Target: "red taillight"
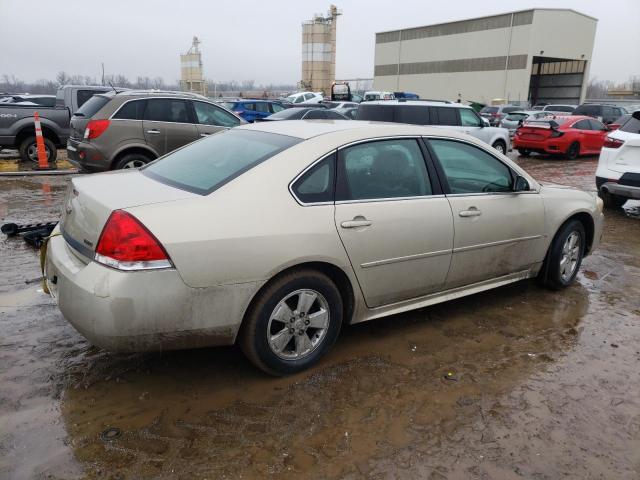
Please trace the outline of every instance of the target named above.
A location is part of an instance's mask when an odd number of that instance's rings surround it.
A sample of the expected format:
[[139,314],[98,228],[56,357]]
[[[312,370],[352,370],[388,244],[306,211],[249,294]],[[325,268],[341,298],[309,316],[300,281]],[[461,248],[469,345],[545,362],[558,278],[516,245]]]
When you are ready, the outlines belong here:
[[102,120],[90,120],[87,125],[85,130],[84,139],[93,139],[99,137],[108,128],[110,124],[109,120],[104,119]]
[[152,233],[148,230],[132,215],[121,210],[115,210],[109,217],[100,236],[96,250],[95,261],[111,267],[126,270],[134,270],[171,267],[172,265],[166,251]]
[[603,146],[609,148],[616,149],[620,147],[624,144],[624,141],[607,136],[604,141]]

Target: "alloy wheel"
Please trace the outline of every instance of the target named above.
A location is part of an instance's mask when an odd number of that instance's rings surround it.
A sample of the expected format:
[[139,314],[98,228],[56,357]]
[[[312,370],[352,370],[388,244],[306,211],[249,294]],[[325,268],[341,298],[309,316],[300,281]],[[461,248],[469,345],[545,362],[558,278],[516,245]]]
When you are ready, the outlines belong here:
[[322,294],[314,290],[308,289],[300,289],[289,294],[277,304],[270,316],[267,329],[267,339],[269,347],[274,354],[283,359],[292,360],[298,360],[307,356],[317,348],[325,338],[330,323],[329,304]]
[[124,164],[122,168],[124,169],[139,168],[145,165],[146,164],[144,161],[136,159],[137,160],[132,160]]
[[567,282],[571,279],[575,272],[581,255],[581,240],[580,235],[577,231],[573,231],[567,238],[563,246],[560,264],[560,274],[563,281]]
[[[38,162],[40,160],[38,159],[37,144],[35,143],[32,144],[27,147],[27,154],[29,159],[34,162]],[[49,160],[51,151],[49,149],[45,143],[45,151],[47,160]]]

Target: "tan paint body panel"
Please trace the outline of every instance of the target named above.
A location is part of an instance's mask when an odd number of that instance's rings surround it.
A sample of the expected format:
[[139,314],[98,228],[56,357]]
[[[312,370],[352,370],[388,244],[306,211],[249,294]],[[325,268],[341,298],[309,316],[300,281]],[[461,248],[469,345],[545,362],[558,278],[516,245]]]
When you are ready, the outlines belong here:
[[[123,208],[135,215],[163,243],[176,269],[125,273],[88,261],[80,261],[64,238],[55,236],[49,244],[46,277],[50,286],[55,275],[58,283],[53,288],[64,316],[94,343],[116,350],[147,350],[233,343],[251,299],[270,278],[289,267],[308,262],[326,262],[343,270],[354,289],[354,311],[351,324],[430,305],[534,276],[538,271],[551,239],[562,223],[574,213],[587,212],[595,221],[594,249],[601,236],[602,218],[593,195],[571,189],[540,185],[513,162],[492,152],[530,182],[533,192],[474,199],[485,215],[476,231],[456,217],[458,208],[468,207],[465,199],[449,197],[419,199],[409,206],[416,211],[431,204],[440,207],[411,226],[398,221],[402,201],[344,205],[300,205],[288,190],[290,182],[329,151],[358,140],[398,135],[415,136],[423,135],[461,139],[490,151],[483,143],[460,133],[426,127],[339,121],[264,122],[247,128],[297,136],[308,139],[253,168],[206,197],[157,183],[138,172],[124,172],[73,179],[83,201],[75,205],[81,215],[63,220],[63,226],[79,237],[97,239],[110,210]],[[524,237],[542,234],[545,240],[497,249],[488,256],[507,255],[509,260],[491,274],[508,273],[461,287],[444,287],[449,255],[422,255],[519,236]],[[353,242],[354,252],[350,260],[335,224],[363,212],[374,221],[375,236],[354,234],[345,243]],[[473,255],[452,257],[452,273],[484,267],[479,249]],[[506,208],[497,197],[512,203]],[[362,290],[368,291],[368,305]]]

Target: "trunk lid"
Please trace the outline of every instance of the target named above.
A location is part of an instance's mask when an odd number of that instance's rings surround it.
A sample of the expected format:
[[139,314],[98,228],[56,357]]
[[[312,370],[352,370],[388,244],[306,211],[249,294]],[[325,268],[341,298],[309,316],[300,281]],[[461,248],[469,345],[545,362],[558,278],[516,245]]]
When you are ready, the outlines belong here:
[[156,203],[169,202],[198,196],[192,193],[166,185],[144,176],[136,170],[124,172],[114,172],[90,175],[73,178],[66,193],[60,225],[64,238],[82,260],[87,262],[92,260],[102,230],[111,212],[115,210]]

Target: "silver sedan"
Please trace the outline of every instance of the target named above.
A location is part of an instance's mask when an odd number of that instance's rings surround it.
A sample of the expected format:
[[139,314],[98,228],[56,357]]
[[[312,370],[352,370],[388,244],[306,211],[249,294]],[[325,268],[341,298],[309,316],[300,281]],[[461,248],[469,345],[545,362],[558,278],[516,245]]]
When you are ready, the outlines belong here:
[[244,126],[197,141],[138,170],[76,177],[70,183],[61,220],[46,248],[45,279],[64,316],[94,344],[112,350],[150,350],[197,347],[238,343],[253,363],[270,374],[282,375],[300,371],[317,362],[334,344],[342,325],[376,319],[535,277],[554,290],[573,283],[583,257],[597,247],[602,229],[602,202],[593,194],[561,186],[541,184],[507,158],[476,139],[454,131],[412,125],[334,121],[282,121]]

